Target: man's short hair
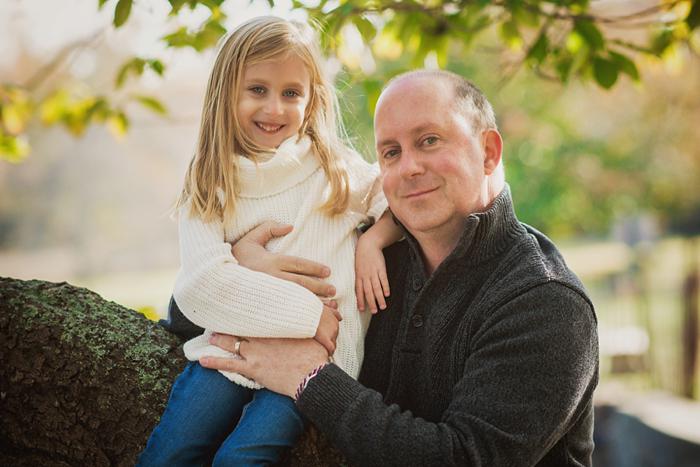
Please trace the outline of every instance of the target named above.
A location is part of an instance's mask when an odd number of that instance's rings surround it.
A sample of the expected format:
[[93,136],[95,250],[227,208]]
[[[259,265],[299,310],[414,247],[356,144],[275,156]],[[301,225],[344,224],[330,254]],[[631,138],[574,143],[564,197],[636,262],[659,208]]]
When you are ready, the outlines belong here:
[[487,129],[497,130],[495,114],[492,106],[482,91],[470,81],[463,77],[455,73],[444,70],[414,70],[395,76],[386,84],[385,88],[394,82],[409,77],[423,77],[437,79],[450,84],[453,88],[458,108],[471,123],[475,131],[479,131]]

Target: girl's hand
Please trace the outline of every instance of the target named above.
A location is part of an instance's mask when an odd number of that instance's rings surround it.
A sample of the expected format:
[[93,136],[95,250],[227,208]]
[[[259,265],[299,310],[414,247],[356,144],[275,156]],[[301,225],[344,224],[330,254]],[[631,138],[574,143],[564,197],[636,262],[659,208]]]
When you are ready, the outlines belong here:
[[332,356],[336,348],[336,342],[339,330],[339,322],[343,319],[337,309],[324,305],[323,310],[314,339],[326,348],[329,356]]
[[385,297],[390,295],[389,283],[388,281],[384,256],[381,249],[374,240],[373,236],[366,233],[359,238],[355,254],[355,269],[356,281],[355,288],[358,308],[361,312],[367,309],[373,314],[377,313],[378,309],[384,310],[386,307]]
[[330,269],[324,265],[302,258],[275,254],[266,250],[265,246],[272,238],[284,236],[292,231],[292,226],[268,221],[261,224],[249,232],[232,245],[232,252],[239,264],[249,269],[265,273],[275,277],[297,283],[320,297],[331,297],[335,295],[336,291],[334,287],[322,280],[330,275]]

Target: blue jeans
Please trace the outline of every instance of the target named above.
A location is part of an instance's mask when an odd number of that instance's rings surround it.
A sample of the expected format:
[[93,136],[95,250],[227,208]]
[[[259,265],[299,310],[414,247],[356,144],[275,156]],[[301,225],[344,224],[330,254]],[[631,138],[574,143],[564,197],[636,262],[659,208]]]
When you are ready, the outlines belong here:
[[278,462],[286,449],[293,446],[303,432],[305,423],[291,398],[264,389],[256,390],[246,388],[232,382],[217,371],[204,368],[196,362],[190,362],[174,383],[166,409],[159,423],[152,433],[137,463],[138,466],[247,466],[272,464]]

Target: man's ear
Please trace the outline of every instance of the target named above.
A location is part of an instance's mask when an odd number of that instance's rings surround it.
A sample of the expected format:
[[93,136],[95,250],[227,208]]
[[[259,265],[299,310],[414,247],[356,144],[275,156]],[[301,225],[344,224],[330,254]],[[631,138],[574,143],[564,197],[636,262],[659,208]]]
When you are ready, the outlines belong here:
[[494,129],[488,129],[483,131],[482,136],[482,143],[485,155],[484,162],[485,175],[491,175],[501,162],[503,143],[500,133]]

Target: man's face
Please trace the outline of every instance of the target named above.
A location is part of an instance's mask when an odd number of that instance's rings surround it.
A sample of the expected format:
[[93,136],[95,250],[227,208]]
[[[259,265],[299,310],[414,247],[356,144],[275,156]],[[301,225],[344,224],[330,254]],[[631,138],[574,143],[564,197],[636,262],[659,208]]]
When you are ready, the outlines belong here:
[[393,213],[413,235],[451,235],[460,232],[468,215],[483,210],[489,203],[486,177],[493,169],[493,161],[486,157],[482,141],[488,132],[475,133],[470,122],[457,110],[453,91],[449,84],[424,77],[408,77],[392,84],[380,97],[375,117],[375,133],[377,144],[377,155],[383,175],[383,189]]

